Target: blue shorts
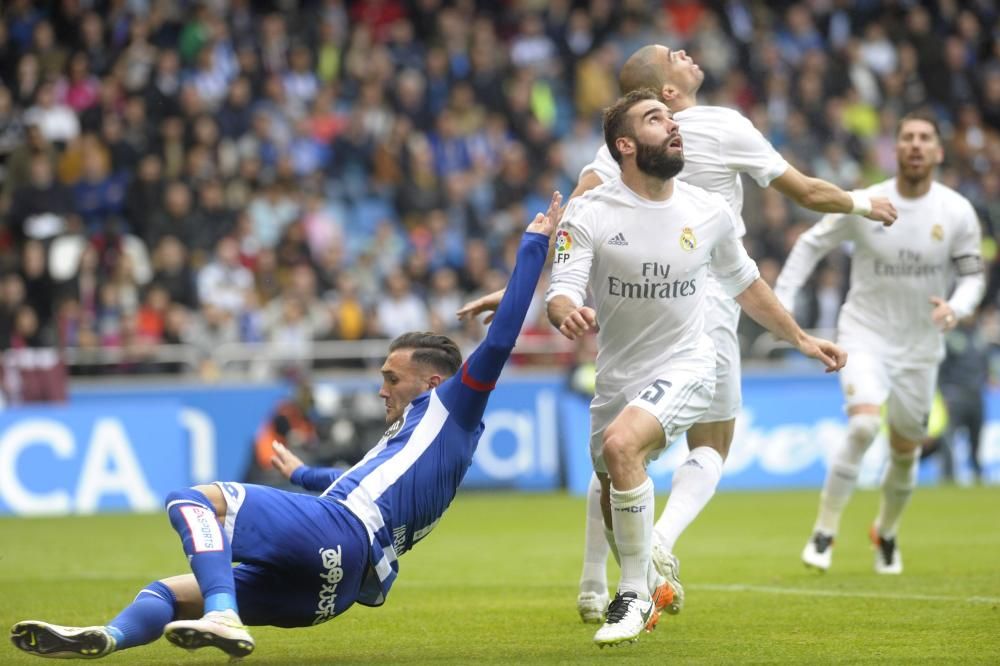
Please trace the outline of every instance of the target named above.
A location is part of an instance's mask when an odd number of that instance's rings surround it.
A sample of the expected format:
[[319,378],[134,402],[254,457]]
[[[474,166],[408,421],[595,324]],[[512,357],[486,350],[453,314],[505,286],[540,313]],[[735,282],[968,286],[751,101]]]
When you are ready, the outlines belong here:
[[233,569],[240,616],[246,624],[299,627],[322,623],[347,610],[357,599],[361,583],[369,566],[370,545],[365,528],[352,513],[340,504],[328,499],[256,485],[222,482],[215,484],[222,490],[227,502],[225,529],[232,545],[233,561],[241,563]]

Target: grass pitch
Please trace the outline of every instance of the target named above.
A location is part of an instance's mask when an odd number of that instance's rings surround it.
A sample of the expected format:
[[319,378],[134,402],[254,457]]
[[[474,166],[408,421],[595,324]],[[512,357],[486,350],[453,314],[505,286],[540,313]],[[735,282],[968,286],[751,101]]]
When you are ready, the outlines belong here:
[[[847,509],[831,572],[821,575],[805,570],[798,558],[814,518],[818,492],[720,493],[681,539],[677,549],[687,594],[685,611],[677,617],[664,615],[657,630],[629,646],[600,650],[590,643],[595,626],[580,624],[574,607],[582,548],[583,500],[562,495],[538,495],[461,493],[436,531],[401,561],[401,574],[385,606],[376,610],[358,606],[323,626],[297,630],[255,628],[258,647],[246,664],[517,663],[675,662],[698,664],[791,663],[825,664],[1000,663],[1000,487],[978,488],[919,488],[904,520],[900,541],[906,572],[900,577],[875,576],[866,531],[879,503],[876,492],[859,492]],[[42,619],[60,624],[85,625],[108,621],[148,581],[188,570],[178,542],[163,514],[55,519],[0,519],[0,623],[5,629],[20,619]],[[109,656],[107,663],[148,664],[225,663],[223,653],[209,649],[189,655],[163,641]],[[0,664],[44,663],[4,643],[0,648]],[[618,575],[612,563],[609,575],[613,585]]]

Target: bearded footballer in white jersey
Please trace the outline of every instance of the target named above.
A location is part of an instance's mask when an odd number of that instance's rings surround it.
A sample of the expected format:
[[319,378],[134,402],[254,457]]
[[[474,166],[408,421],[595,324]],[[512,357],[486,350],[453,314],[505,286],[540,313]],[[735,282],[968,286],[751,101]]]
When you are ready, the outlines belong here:
[[[807,177],[786,162],[755,127],[737,111],[721,107],[699,105],[696,97],[705,75],[686,53],[655,44],[638,49],[624,64],[619,80],[623,94],[641,88],[654,88],[674,114],[684,140],[685,164],[677,179],[722,195],[735,213],[738,238],[746,234],[741,214],[744,197],[740,173],[749,174],[760,187],[773,187],[804,207],[820,212],[855,212],[890,225],[897,213],[886,197],[870,197],[864,192],[849,193],[821,179]],[[670,498],[654,529],[655,555],[675,592],[666,610],[674,615],[681,610],[685,595],[679,580],[679,564],[673,553],[675,541],[713,497],[733,438],[735,418],[741,407],[740,357],[737,333],[739,308],[710,275],[706,330],[716,345],[717,376],[715,398],[703,417],[688,432],[689,457],[674,472]],[[594,475],[588,493],[584,562],[576,608],[584,622],[601,622],[608,602],[606,564],[612,537],[600,514],[600,485]],[[573,198],[620,175],[620,167],[603,144],[592,163],[583,168]],[[464,306],[459,315],[475,314],[494,308],[503,292],[496,292]]]
[[[833,545],[842,513],[855,486],[863,456],[880,429],[880,407],[886,403],[891,454],[882,480],[882,503],[870,534],[875,550],[875,572],[885,574],[901,574],[902,561],[896,539],[900,519],[916,484],[920,442],[925,436],[935,388],[938,366],[944,355],[943,332],[952,329],[959,320],[975,312],[986,288],[980,251],[981,228],[973,207],[961,194],[933,180],[935,167],[944,159],[936,120],[929,114],[910,113],[901,120],[897,133],[898,176],[868,188],[869,195],[889,197],[899,211],[900,220],[890,229],[853,215],[828,215],[798,239],[778,279],[775,291],[786,308],[792,309],[796,294],[822,257],[845,241],[853,241],[851,286],[838,321],[838,341],[851,355],[851,364],[840,377],[848,414],[848,439],[830,461],[813,534],[801,555],[806,565],[824,571],[830,567]],[[948,300],[944,300],[952,283],[956,283]]]
[[[645,470],[647,461],[658,456],[670,442],[701,420],[714,397],[716,368],[714,342],[704,334],[705,311],[709,304],[708,274],[710,266],[722,289],[762,325],[834,371],[842,368],[847,356],[835,344],[806,335],[783,308],[761,277],[737,236],[737,218],[722,197],[672,179],[684,165],[683,143],[676,124],[656,92],[647,89],[630,92],[604,113],[605,141],[623,174],[571,201],[558,228],[551,284],[546,296],[548,319],[567,337],[573,340],[591,328],[599,329],[595,396],[591,405],[591,455],[602,486],[602,508],[611,526],[622,572],[617,592],[593,641],[601,646],[633,641],[656,617],[657,600],[651,598],[648,578],[653,532],[653,485]],[[597,310],[583,305],[589,286]]]

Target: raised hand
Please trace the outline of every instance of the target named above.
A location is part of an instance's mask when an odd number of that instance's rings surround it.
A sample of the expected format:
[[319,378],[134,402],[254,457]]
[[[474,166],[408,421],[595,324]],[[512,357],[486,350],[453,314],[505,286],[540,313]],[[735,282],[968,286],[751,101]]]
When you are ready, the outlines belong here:
[[554,192],[547,211],[543,214],[539,212],[528,226],[526,231],[543,234],[550,237],[558,225],[562,215],[563,210],[561,206],[562,202],[562,195],[558,191]]

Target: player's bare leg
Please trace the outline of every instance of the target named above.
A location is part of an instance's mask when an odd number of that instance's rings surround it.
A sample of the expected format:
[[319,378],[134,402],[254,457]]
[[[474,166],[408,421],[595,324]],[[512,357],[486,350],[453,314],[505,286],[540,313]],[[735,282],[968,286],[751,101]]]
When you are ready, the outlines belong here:
[[856,405],[848,408],[848,438],[830,461],[820,499],[819,511],[812,535],[802,551],[801,557],[806,566],[825,572],[831,565],[834,539],[839,527],[841,516],[854,490],[864,455],[879,431],[881,422],[880,407],[876,405]]

